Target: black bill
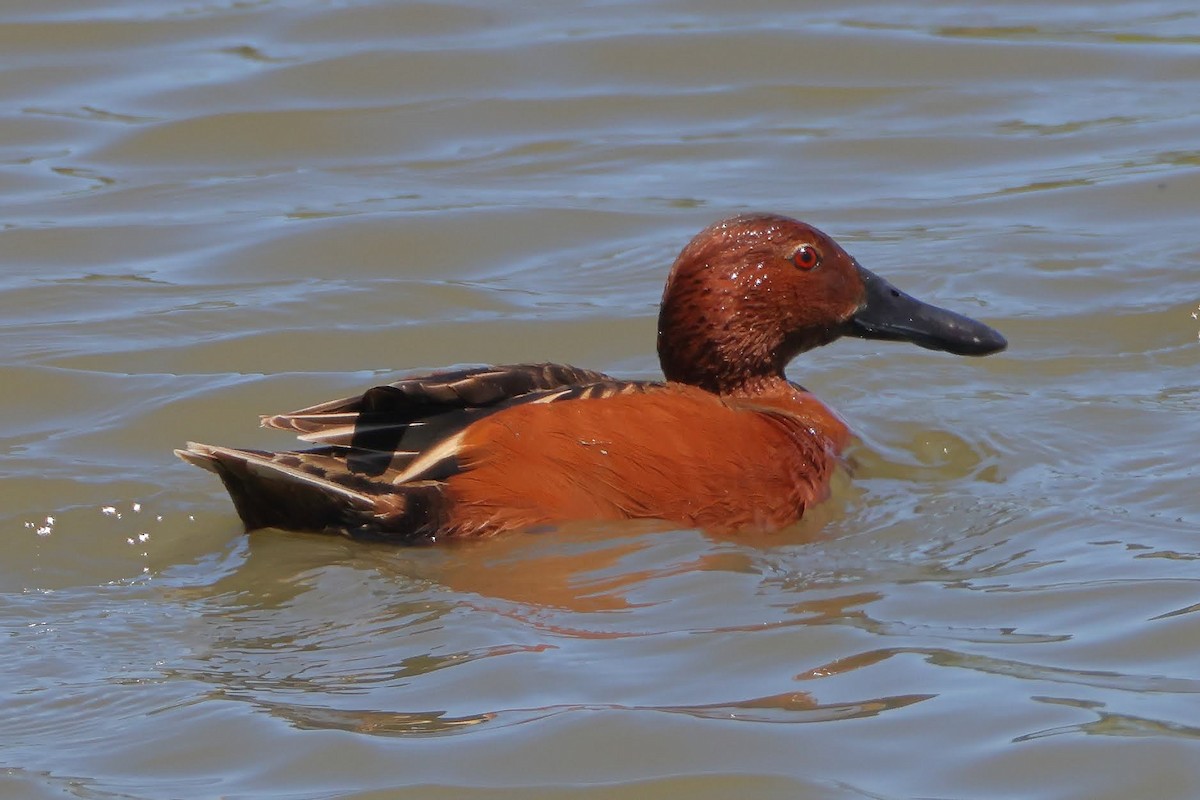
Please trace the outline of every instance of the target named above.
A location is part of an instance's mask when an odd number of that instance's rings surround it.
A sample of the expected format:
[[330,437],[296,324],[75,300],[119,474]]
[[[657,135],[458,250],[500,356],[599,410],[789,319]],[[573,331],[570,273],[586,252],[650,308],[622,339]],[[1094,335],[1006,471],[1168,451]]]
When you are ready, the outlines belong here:
[[882,278],[859,266],[859,274],[866,291],[865,301],[848,321],[844,334],[867,339],[907,341],[928,349],[944,351],[959,355],[982,356],[1005,350],[1007,343],[1005,337],[989,326],[957,313],[922,302],[898,290]]

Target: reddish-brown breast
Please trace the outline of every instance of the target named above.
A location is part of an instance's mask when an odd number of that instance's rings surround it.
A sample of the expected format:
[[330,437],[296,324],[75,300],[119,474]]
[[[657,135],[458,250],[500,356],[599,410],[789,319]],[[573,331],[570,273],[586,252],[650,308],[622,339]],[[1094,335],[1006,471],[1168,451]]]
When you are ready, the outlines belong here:
[[790,387],[784,392],[751,398],[723,397],[683,384],[671,384],[657,391],[590,401],[516,406],[470,426],[458,452],[463,471],[448,480],[449,528],[453,536],[574,520],[659,519],[712,530],[775,529],[798,520],[806,507],[825,498],[837,455],[849,436],[844,424],[810,394]]

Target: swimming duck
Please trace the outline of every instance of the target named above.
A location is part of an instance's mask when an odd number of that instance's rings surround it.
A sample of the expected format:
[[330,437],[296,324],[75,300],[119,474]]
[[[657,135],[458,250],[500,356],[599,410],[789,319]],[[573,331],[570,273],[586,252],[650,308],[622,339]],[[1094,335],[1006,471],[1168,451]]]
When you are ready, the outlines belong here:
[[345,398],[262,419],[263,426],[292,431],[315,448],[298,451],[270,452],[190,443],[177,455],[220,476],[247,530],[267,527],[328,532],[407,543],[489,535],[579,520],[656,519],[715,531],[774,530],[798,521],[808,507],[826,497],[837,460],[850,435],[846,425],[812,394],[786,378],[783,370],[796,355],[844,336],[902,341],[959,355],[982,356],[1004,350],[1002,334],[980,322],[912,298],[862,266],[828,235],[801,221],[771,213],[728,218],[703,230],[685,246],[670,271],[660,309],[657,346],[665,381],[632,381],[566,365],[543,363],[461,369],[410,377]]

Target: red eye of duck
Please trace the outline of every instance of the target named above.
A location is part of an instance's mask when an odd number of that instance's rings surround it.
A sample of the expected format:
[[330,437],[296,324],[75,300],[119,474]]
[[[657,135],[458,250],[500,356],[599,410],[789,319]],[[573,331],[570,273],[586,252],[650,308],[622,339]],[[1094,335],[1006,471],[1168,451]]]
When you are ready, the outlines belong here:
[[821,261],[820,255],[813,246],[805,244],[796,249],[792,256],[791,260],[796,267],[806,271],[811,270],[820,265]]

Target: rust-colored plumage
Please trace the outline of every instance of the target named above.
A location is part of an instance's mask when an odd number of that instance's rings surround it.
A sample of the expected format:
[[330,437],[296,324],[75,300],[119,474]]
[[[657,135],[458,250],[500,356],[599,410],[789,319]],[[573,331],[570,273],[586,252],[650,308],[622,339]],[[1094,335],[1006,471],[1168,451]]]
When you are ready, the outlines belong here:
[[666,287],[659,319],[658,347],[666,383],[626,381],[564,365],[532,364],[462,370],[409,378],[353,397],[262,419],[265,426],[291,430],[318,448],[294,452],[266,452],[192,444],[178,455],[221,476],[247,529],[266,527],[326,531],[406,542],[473,536],[576,520],[658,519],[712,530],[775,529],[796,522],[807,508],[825,497],[838,455],[850,436],[844,424],[811,394],[786,379],[783,369],[797,354],[843,335],[902,340],[959,354],[984,355],[1004,348],[1004,338],[983,324],[914,300],[863,268],[828,236],[802,222],[776,215],[746,215],[718,223],[699,233],[677,258]]

